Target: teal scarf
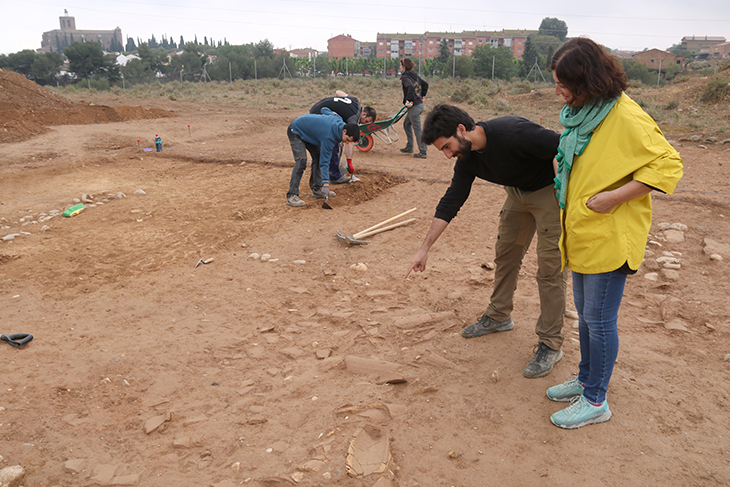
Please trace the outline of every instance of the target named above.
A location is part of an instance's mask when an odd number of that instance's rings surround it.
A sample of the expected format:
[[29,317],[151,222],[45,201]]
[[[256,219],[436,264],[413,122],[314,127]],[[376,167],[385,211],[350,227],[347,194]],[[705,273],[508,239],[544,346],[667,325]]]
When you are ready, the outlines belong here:
[[562,108],[560,115],[560,122],[565,128],[560,138],[557,157],[558,167],[557,177],[554,179],[558,200],[561,208],[565,209],[565,199],[569,174],[572,168],[574,156],[581,155],[588,143],[594,130],[603,120],[617,102],[618,97],[614,98],[588,101],[583,107],[570,107],[566,105]]

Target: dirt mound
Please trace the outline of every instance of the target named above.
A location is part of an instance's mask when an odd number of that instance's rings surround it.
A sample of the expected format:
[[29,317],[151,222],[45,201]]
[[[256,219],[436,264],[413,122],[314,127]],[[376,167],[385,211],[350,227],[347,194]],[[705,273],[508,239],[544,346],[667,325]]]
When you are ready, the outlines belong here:
[[48,126],[59,125],[78,125],[116,122],[132,120],[173,117],[176,116],[166,110],[124,106],[116,107],[74,104],[68,102],[59,96],[29,80],[20,74],[0,69],[0,143],[19,142],[48,131]]

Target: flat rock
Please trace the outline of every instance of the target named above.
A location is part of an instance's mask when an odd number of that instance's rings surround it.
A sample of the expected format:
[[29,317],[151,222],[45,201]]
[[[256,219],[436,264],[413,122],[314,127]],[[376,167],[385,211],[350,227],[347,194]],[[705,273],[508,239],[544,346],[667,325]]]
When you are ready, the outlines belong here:
[[665,324],[664,326],[667,330],[686,331],[684,332],[689,331],[689,329],[685,323],[681,320],[677,318]]

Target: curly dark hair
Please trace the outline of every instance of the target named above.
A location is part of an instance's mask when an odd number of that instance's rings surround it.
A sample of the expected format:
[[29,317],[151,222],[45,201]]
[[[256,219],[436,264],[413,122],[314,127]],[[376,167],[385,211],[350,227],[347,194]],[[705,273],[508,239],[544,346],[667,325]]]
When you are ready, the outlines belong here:
[[554,54],[550,68],[556,75],[561,84],[571,91],[576,98],[585,102],[594,99],[605,99],[617,97],[628,87],[628,79],[618,58],[609,54],[605,48],[588,38],[579,37],[572,39],[561,46]]
[[475,126],[475,122],[469,114],[463,110],[455,106],[444,104],[438,104],[427,115],[424,121],[421,139],[426,145],[431,145],[440,137],[450,138],[455,135],[459,124],[463,125],[467,131],[473,130]]

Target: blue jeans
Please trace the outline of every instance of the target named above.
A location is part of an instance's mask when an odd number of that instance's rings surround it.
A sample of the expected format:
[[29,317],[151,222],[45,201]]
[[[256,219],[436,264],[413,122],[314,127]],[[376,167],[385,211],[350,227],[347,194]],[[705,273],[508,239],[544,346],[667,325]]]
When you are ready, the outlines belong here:
[[310,180],[309,184],[313,191],[318,191],[322,185],[321,173],[318,166],[319,162],[320,147],[306,142],[293,132],[290,125],[288,128],[287,133],[295,161],[291,176],[289,189],[287,193],[287,198],[293,195],[299,195],[299,188],[302,177],[307,165],[307,150],[310,154],[313,161],[313,166],[310,175]]
[[622,298],[627,275],[617,270],[611,272],[595,274],[572,273],[574,299],[579,318],[579,335],[581,356],[578,379],[585,389],[583,394],[590,403],[600,404],[605,401],[608,386],[618,353],[619,341],[617,325],[618,313]]
[[414,149],[414,133],[416,143],[420,152],[421,153],[426,154],[427,150],[426,144],[421,141],[422,130],[421,125],[421,114],[425,106],[421,103],[421,104],[411,106],[407,111],[404,121],[403,127],[406,134],[407,142],[406,148],[410,149]]
[[[334,181],[341,178],[343,176],[339,169],[340,163],[340,144],[336,144],[333,148],[329,167],[330,181]],[[313,174],[320,169],[314,167],[319,163],[313,160],[312,165],[312,172]],[[313,180],[314,179],[310,178],[310,186],[314,185],[313,184]],[[321,180],[319,185],[321,188]]]

